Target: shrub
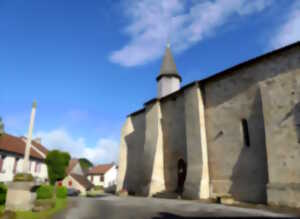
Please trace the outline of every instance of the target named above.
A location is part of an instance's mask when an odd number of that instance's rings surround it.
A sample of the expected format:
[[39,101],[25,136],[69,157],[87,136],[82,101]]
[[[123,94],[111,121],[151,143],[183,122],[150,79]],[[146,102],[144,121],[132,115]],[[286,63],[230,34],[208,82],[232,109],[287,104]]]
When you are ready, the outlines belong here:
[[6,198],[7,188],[5,184],[1,183],[0,186],[0,205],[5,204]]
[[98,185],[96,186],[94,186],[93,189],[97,191],[100,190],[104,190],[104,187],[100,185],[101,186]]
[[32,182],[34,179],[32,175],[27,173],[19,173],[15,175],[13,179],[14,182],[19,182],[23,181]]
[[56,197],[59,198],[66,198],[67,196],[67,188],[64,186],[59,186],[61,187],[57,187],[56,190]]
[[37,190],[37,199],[51,199],[53,196],[54,191],[52,190],[54,190],[53,186],[45,185],[41,185]]

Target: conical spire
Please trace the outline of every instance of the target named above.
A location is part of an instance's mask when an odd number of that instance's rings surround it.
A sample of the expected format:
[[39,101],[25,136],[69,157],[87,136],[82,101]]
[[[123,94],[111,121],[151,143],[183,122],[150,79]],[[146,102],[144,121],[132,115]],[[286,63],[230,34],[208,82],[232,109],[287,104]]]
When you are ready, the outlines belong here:
[[161,67],[160,72],[157,78],[156,77],[157,82],[161,77],[165,76],[170,77],[177,77],[181,82],[181,78],[178,72],[177,73],[176,65],[173,58],[170,47],[170,44],[168,43],[166,48],[165,53]]

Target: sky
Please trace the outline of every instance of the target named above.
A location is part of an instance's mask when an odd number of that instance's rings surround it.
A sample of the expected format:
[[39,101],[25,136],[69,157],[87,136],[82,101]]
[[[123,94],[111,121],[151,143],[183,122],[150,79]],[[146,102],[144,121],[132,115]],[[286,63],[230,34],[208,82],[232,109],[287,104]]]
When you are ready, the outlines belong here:
[[27,135],[32,101],[37,100],[37,108],[34,129],[34,137],[41,137],[44,145],[49,149],[58,149],[67,151],[74,157],[86,157],[96,164],[111,162],[118,162],[118,156],[121,128],[128,114],[142,108],[146,101],[155,97],[157,93],[156,77],[159,71],[166,44],[170,42],[177,68],[183,79],[182,85],[207,77],[232,66],[267,52],[300,40],[300,1],[296,0],[163,0],[63,0],[0,0],[0,113],[7,133],[18,136]]

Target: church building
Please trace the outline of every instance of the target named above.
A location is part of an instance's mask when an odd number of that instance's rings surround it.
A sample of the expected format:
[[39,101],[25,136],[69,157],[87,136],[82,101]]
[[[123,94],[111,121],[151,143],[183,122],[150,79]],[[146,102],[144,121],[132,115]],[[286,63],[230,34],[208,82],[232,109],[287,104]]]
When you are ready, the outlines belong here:
[[181,78],[174,61],[170,47],[166,48],[160,71],[157,77],[157,97],[146,102],[143,108],[128,115],[121,133],[119,167],[117,185],[117,191],[127,190],[129,194],[143,196],[154,196],[165,193],[177,193],[188,199],[221,199],[227,196],[239,202],[262,203],[294,207],[300,207],[300,53],[300,41],[242,63],[204,79],[196,81],[181,87]]

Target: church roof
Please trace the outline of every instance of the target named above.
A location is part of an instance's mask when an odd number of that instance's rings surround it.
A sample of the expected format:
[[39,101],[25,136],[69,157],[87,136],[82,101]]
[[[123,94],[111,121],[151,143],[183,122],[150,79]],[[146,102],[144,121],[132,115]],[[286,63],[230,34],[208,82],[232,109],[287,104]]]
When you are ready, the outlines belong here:
[[165,52],[165,53],[161,67],[160,72],[157,78],[156,77],[157,82],[161,77],[165,76],[170,77],[176,77],[180,79],[181,82],[181,77],[178,72],[171,52],[170,46],[167,46]]
[[136,115],[144,112],[145,110],[145,105],[151,104],[151,103],[172,97],[179,94],[180,93],[188,87],[189,87],[195,84],[201,84],[205,83],[209,81],[213,81],[227,76],[235,74],[238,70],[246,66],[252,65],[265,59],[274,56],[272,55],[277,55],[293,48],[300,48],[300,41],[296,42],[280,48],[261,55],[236,65],[224,70],[200,80],[197,80],[183,86],[179,90],[161,98],[153,98],[148,101],[145,103],[143,108],[128,115],[126,116],[128,117]]

